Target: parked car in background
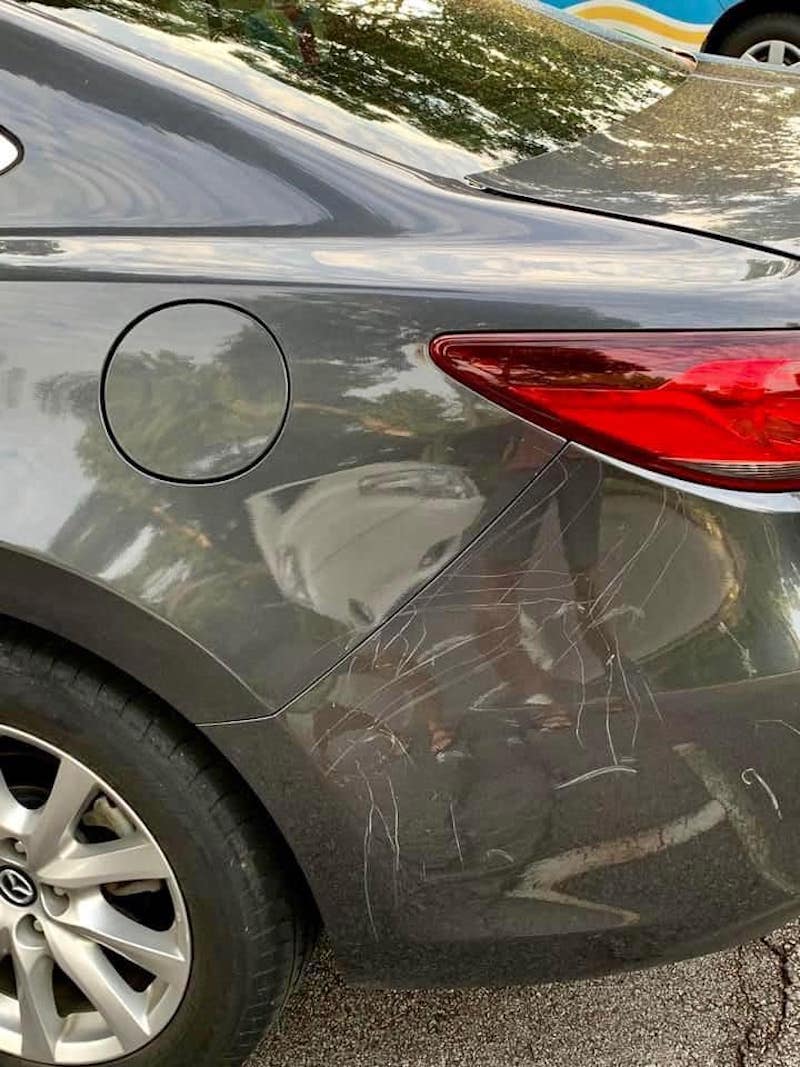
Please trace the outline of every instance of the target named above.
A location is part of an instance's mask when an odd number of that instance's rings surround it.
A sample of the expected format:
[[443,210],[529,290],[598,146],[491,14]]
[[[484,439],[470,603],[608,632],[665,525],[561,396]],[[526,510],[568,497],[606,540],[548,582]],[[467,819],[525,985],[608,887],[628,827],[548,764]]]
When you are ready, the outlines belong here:
[[0,3],[0,965],[0,1064],[225,1067],[237,1066],[285,1005],[324,922],[348,980],[382,986],[534,981],[597,974],[703,952],[767,931],[800,910],[800,202],[800,84],[792,73],[682,57],[515,0],[320,0],[316,3],[95,0],[69,5]]
[[722,0],[651,0],[647,4],[631,0],[553,0],[554,6],[595,23],[680,52],[706,52],[781,66],[800,68],[800,6],[793,0],[785,3],[768,0],[746,0],[732,4]]

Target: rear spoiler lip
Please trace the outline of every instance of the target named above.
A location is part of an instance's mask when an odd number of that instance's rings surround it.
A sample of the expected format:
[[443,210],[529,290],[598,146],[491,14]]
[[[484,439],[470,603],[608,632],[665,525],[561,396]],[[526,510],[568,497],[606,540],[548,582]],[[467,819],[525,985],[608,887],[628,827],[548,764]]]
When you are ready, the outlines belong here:
[[470,186],[485,193],[508,199],[595,216],[622,220],[637,224],[669,230],[754,250],[760,253],[769,253],[794,261],[800,261],[800,239],[790,241],[792,247],[783,246],[779,243],[762,243],[711,230],[702,229],[646,216],[623,212],[604,207],[591,207],[564,199],[507,188],[487,182],[485,174],[472,174],[464,179]]

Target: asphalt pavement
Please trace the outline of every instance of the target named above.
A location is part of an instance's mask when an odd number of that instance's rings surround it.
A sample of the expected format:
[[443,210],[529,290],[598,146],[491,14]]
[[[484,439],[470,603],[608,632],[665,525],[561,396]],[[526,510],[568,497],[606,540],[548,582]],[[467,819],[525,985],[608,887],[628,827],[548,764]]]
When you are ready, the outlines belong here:
[[520,988],[455,991],[379,992],[347,988],[341,981],[329,946],[324,944],[311,966],[303,987],[295,994],[278,1029],[269,1034],[247,1067],[666,1067],[800,1067],[800,921],[739,949],[660,968],[575,983]]

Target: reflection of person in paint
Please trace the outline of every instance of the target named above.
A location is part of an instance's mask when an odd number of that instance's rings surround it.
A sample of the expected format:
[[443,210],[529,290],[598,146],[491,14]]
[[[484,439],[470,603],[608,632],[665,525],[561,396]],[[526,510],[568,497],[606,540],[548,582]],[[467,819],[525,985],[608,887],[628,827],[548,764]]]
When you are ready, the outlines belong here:
[[[481,553],[480,568],[496,588],[489,603],[472,612],[472,625],[480,652],[504,687],[500,702],[504,708],[513,708],[520,727],[547,731],[569,727],[572,721],[557,702],[549,669],[535,661],[526,646],[522,611],[512,595],[535,565],[534,556],[548,506],[546,502],[512,527],[504,526],[505,535]],[[446,715],[442,700],[443,688],[424,655],[420,663],[408,658],[407,641],[387,641],[353,656],[348,673],[348,684],[354,691],[340,692],[328,710],[320,714],[315,724],[315,737],[322,747],[337,732],[373,728],[395,741],[396,711],[388,713],[393,725],[381,724],[381,712],[369,693],[378,689],[395,710],[406,702],[413,710],[412,720],[425,731],[431,753],[443,762],[467,755],[464,743],[458,736],[458,725]],[[573,637],[585,640],[603,663],[613,654],[613,640],[591,616],[596,594],[595,568],[598,562],[602,471],[596,462],[576,460],[565,467],[564,479],[555,496],[562,547],[569,571],[581,628]],[[495,486],[496,508],[489,499],[487,511],[499,510],[529,485],[539,457],[528,435],[510,443],[491,479]],[[495,591],[498,585],[507,587],[507,594]],[[359,692],[358,678],[368,691]]]
[[307,9],[293,2],[288,2],[281,5],[282,12],[292,24],[296,31],[299,51],[305,64],[309,66],[318,66],[320,58],[314,29],[310,13]]
[[[504,687],[501,699],[503,706],[526,710],[529,726],[545,732],[570,727],[571,719],[555,698],[550,670],[535,660],[527,649],[521,608],[514,602],[513,593],[535,567],[534,555],[547,508],[543,505],[514,526],[504,528],[505,535],[488,546],[481,558],[481,570],[494,576],[496,586],[508,585],[507,593],[498,593],[474,615],[479,647]],[[599,548],[602,469],[592,460],[577,460],[566,463],[564,479],[555,495],[561,543],[575,595],[575,604],[581,623],[580,640],[585,639],[603,663],[613,654],[613,641],[592,616],[597,591],[595,577]],[[497,496],[506,501],[530,484],[532,462],[530,438],[524,438],[510,449],[497,480]],[[457,752],[455,732],[432,724],[432,746],[437,753]]]

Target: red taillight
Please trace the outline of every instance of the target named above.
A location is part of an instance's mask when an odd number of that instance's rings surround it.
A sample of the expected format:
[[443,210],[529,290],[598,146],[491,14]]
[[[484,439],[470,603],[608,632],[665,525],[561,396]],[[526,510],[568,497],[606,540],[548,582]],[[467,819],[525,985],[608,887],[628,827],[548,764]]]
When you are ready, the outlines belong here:
[[745,489],[782,490],[800,488],[800,330],[767,331],[520,334],[469,334],[440,336],[429,344],[434,362],[452,377],[508,409],[564,437],[631,462],[693,480]]

